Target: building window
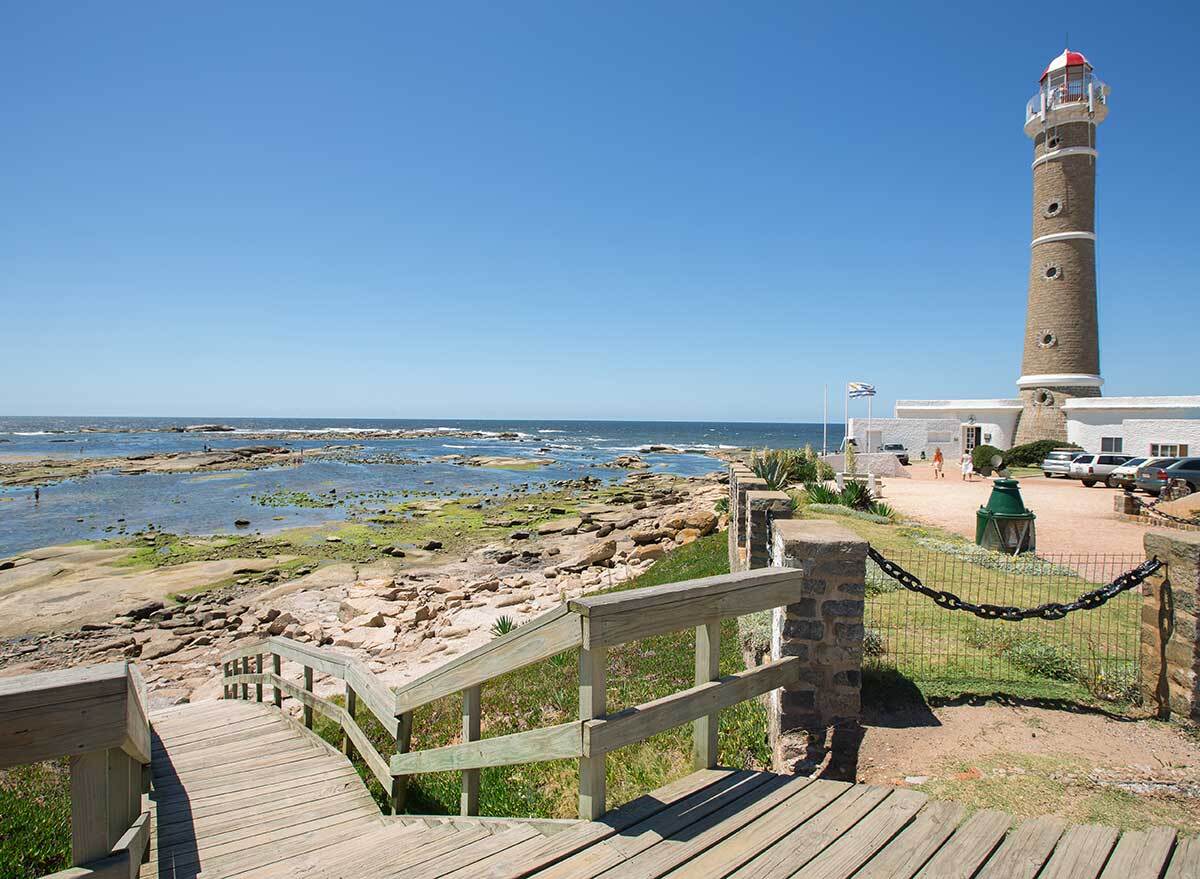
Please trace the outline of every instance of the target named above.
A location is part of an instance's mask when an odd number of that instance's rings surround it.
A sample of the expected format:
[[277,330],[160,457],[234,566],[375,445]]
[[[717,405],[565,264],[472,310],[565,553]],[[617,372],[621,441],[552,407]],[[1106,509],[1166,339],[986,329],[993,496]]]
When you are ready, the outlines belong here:
[[1044,212],[1044,216],[1048,218],[1052,218],[1060,214],[1062,210],[1062,205],[1060,201],[1056,200],[1052,200],[1045,205]]
[[1152,443],[1150,446],[1150,457],[1181,457],[1189,455],[1188,444],[1168,443],[1160,444]]
[[1123,453],[1123,437],[1101,437],[1101,452],[1110,453]]
[[1048,137],[1046,144],[1048,150],[1053,150],[1057,149],[1060,145],[1060,138],[1056,135]]
[[1052,264],[1047,264],[1044,268],[1044,277],[1049,280],[1056,280],[1062,277],[1062,273],[1061,269],[1058,265]]

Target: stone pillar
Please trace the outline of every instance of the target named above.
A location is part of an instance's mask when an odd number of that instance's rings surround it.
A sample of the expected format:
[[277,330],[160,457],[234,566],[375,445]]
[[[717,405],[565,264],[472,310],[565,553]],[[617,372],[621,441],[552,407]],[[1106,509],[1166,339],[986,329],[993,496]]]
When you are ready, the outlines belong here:
[[[730,568],[732,572],[748,570],[748,564],[745,523],[746,519],[746,492],[751,491],[766,491],[768,487],[766,482],[758,477],[745,464],[735,464],[731,469],[731,508],[730,512],[731,532],[731,545]],[[735,535],[733,526],[737,522]]]
[[1157,556],[1167,566],[1146,581],[1143,587],[1141,634],[1141,689],[1145,705],[1155,707],[1159,718],[1166,719],[1173,715],[1184,720],[1200,720],[1200,703],[1197,692],[1198,646],[1197,635],[1197,599],[1200,594],[1200,533],[1152,531],[1145,535],[1144,544],[1147,557]]
[[770,545],[772,524],[775,520],[791,518],[792,512],[791,498],[783,491],[747,491],[745,497],[745,517],[743,526],[746,537],[746,564],[748,569],[765,568],[771,564],[771,549]]
[[796,655],[803,663],[800,686],[781,690],[773,693],[770,717],[770,733],[775,771],[810,774],[829,757],[823,776],[854,781],[862,733],[860,723],[866,542],[845,527],[833,521],[781,519],[772,523],[772,566],[798,568],[805,574],[799,600],[775,611],[772,628],[772,659]]

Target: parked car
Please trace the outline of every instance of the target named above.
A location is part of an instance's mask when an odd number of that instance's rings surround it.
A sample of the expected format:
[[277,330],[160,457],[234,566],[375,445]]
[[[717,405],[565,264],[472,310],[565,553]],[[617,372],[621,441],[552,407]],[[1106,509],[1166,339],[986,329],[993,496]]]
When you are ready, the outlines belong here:
[[888,453],[896,455],[901,465],[907,466],[910,462],[909,453],[903,444],[899,443],[885,443],[878,447],[878,452]]
[[1083,454],[1072,460],[1069,466],[1069,478],[1080,479],[1085,487],[1093,487],[1099,482],[1107,482],[1108,478],[1117,467],[1129,460],[1130,456],[1113,454]]
[[1186,483],[1191,493],[1200,491],[1200,457],[1190,457],[1181,459],[1164,469],[1170,483],[1181,480]]
[[1136,457],[1130,459],[1123,464],[1115,468],[1108,478],[1107,483],[1109,487],[1116,488],[1129,489],[1133,487],[1136,476],[1137,470],[1152,459],[1144,457]]
[[1138,469],[1134,484],[1136,489],[1140,489],[1153,496],[1157,496],[1168,483],[1169,478],[1166,474],[1166,468],[1178,462],[1180,458],[1152,458],[1149,462]]
[[1071,462],[1077,457],[1087,454],[1083,451],[1076,449],[1056,449],[1048,453],[1041,466],[1045,477],[1050,478],[1056,475],[1069,477]]

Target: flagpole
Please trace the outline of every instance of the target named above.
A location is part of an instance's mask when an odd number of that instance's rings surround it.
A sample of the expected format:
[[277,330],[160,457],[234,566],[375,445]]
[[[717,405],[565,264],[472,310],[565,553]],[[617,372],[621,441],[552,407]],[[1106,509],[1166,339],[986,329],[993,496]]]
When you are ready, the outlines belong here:
[[827,445],[828,425],[828,385],[825,383],[823,398],[823,433],[822,456],[828,453]]
[[849,439],[848,424],[849,387],[848,382],[845,386],[844,411],[844,425],[843,454],[848,446]]
[[867,452],[870,453],[870,444],[872,420],[872,410],[873,392],[868,398],[868,416],[867,439]]

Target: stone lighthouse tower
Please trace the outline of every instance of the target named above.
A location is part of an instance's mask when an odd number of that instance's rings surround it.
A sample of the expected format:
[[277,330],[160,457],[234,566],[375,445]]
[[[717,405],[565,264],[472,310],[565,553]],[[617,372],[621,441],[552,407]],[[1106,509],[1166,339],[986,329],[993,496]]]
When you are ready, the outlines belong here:
[[1095,260],[1095,227],[1096,129],[1106,116],[1109,88],[1097,78],[1083,54],[1067,50],[1052,60],[1041,76],[1039,90],[1026,107],[1025,133],[1034,141],[1031,263],[1022,374],[1018,381],[1023,408],[1017,425],[1016,444],[1042,439],[1067,440],[1062,403],[1072,397],[1099,397],[1102,383],[1099,365]]

